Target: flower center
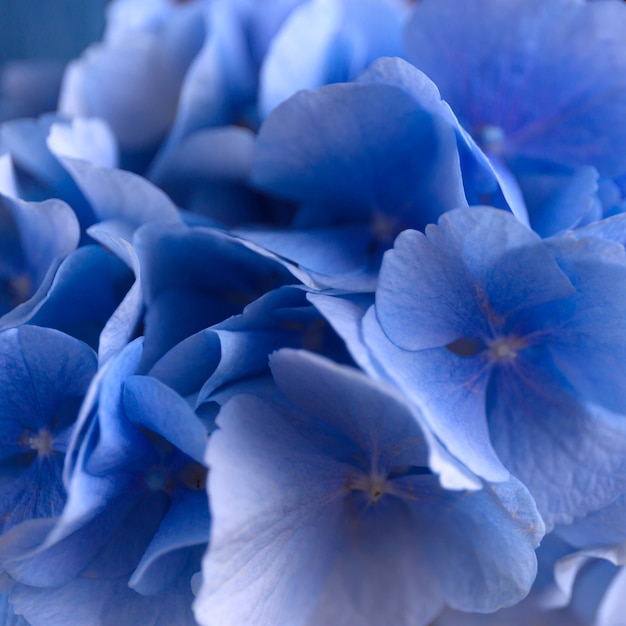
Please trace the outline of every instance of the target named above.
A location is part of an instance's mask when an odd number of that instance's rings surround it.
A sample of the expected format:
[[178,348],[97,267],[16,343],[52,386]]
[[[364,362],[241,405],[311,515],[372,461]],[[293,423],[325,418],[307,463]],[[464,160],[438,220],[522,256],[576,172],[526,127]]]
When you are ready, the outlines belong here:
[[519,337],[509,336],[497,337],[488,342],[488,351],[489,359],[493,362],[511,362],[516,358],[519,350],[525,347],[525,341]]
[[46,429],[41,429],[37,434],[29,437],[27,442],[29,447],[37,452],[38,456],[50,456],[53,452],[53,448],[54,440],[52,434]]
[[486,124],[475,131],[474,135],[479,145],[486,154],[501,154],[503,150],[503,146],[505,139],[505,133],[501,127],[494,125]]
[[391,491],[389,483],[386,478],[376,474],[370,475],[361,474],[361,475],[354,479],[349,481],[347,485],[348,489],[365,492],[370,499],[370,503],[374,505],[382,495]]

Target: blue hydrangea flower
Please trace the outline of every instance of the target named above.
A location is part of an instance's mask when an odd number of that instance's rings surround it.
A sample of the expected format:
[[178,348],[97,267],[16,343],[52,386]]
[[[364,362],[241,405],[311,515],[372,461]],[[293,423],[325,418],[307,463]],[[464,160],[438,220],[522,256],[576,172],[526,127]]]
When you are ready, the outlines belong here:
[[590,198],[596,202],[593,177],[621,175],[626,170],[625,79],[626,55],[622,42],[626,33],[626,7],[619,1],[591,3],[580,0],[516,0],[504,3],[492,0],[424,0],[417,4],[405,33],[406,57],[434,81],[462,124],[486,152],[495,168],[503,173],[514,172],[508,184],[521,186],[533,225],[541,234],[550,235],[589,220]]
[[0,428],[2,480],[0,486],[0,531],[3,535],[12,528],[29,519],[54,517],[60,514],[65,503],[65,491],[61,478],[65,454],[80,404],[96,371],[96,356],[88,346],[58,331],[31,326],[23,326],[0,333]]
[[193,597],[190,580],[198,570],[208,537],[210,521],[205,486],[206,469],[203,459],[208,430],[181,397],[154,378],[134,375],[141,356],[141,341],[136,341],[108,361],[100,370],[87,395],[68,449],[64,475],[69,498],[58,519],[42,527],[26,528],[0,548],[0,561],[13,580],[10,599],[18,613],[39,624],[47,613],[50,625],[96,623],[134,624],[139,613],[148,624],[194,624],[190,608]]
[[464,126],[489,152],[510,157],[521,156],[571,166],[592,165],[605,175],[618,175],[626,171],[626,130],[624,110],[626,52],[622,44],[626,30],[626,6],[616,1],[593,3],[577,0],[515,0],[504,3],[494,0],[423,0],[416,5],[406,33],[407,57],[434,81]]
[[[622,381],[626,340],[622,325],[626,295],[622,291],[626,260],[623,246],[602,239],[563,237],[546,243],[507,213],[484,207],[449,212],[423,234],[406,230],[383,260],[375,304],[362,319],[336,316],[333,303],[325,310],[342,334],[355,346],[356,359],[374,374],[389,378],[422,408],[431,428],[449,450],[476,472],[493,480],[502,480],[509,470],[528,486],[547,522],[566,521],[607,504],[624,490],[626,425],[621,417],[626,408]],[[357,331],[344,329],[354,324],[362,328]]]
[[207,458],[210,465],[209,488],[213,520],[211,546],[204,559],[202,584],[194,610],[201,625],[272,624],[311,625],[366,623],[428,624],[446,603],[461,609],[488,612],[515,602],[526,594],[536,572],[534,548],[544,529],[527,491],[515,480],[473,491],[444,491],[428,465],[428,448],[415,415],[395,396],[357,371],[303,351],[281,350],[270,359],[276,388],[250,394],[239,394],[224,405],[218,417],[219,428],[211,437]]

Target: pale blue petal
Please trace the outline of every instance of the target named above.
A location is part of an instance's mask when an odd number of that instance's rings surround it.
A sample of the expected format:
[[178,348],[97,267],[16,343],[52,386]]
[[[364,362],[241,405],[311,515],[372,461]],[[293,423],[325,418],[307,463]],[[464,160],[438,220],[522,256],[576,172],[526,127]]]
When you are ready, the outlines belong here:
[[49,149],[46,142],[51,126],[56,123],[67,123],[62,117],[50,114],[36,120],[26,119],[11,121],[0,126],[0,144],[10,152],[17,172],[23,175],[18,178],[20,196],[26,200],[39,201],[54,197],[67,202],[76,214],[82,227],[86,227],[93,223],[94,217],[87,202],[69,175]]
[[575,308],[572,314],[560,320],[560,328],[550,340],[552,356],[557,367],[567,379],[576,393],[586,400],[618,413],[626,412],[626,389],[622,383],[626,374],[626,335],[623,326],[626,298],[626,252],[623,245],[596,238],[583,238],[576,242],[568,237],[551,239],[549,245],[559,265],[570,278],[577,290],[572,303]]
[[90,204],[97,221],[116,220],[127,224],[129,229],[129,239],[133,230],[146,222],[156,220],[175,222],[180,221],[176,208],[168,197],[160,190],[144,179],[130,172],[102,167],[82,160],[61,156],[60,160]]
[[[516,310],[537,305],[550,300],[562,298],[573,293],[572,286],[538,236],[505,212],[486,208],[474,208],[449,212],[441,217],[438,226],[428,226],[425,236],[412,231],[403,232],[396,241],[394,250],[387,253],[381,268],[376,304],[378,317],[385,333],[400,347],[413,350],[445,345],[463,337],[486,340],[492,326]],[[421,332],[406,333],[407,322],[418,328]],[[542,279],[537,279],[539,271]]]
[[493,446],[507,468],[526,485],[532,494],[543,517],[549,527],[556,523],[570,523],[574,517],[582,515],[606,505],[617,497],[626,487],[626,427],[618,417],[600,408],[581,403],[551,368],[549,362],[544,366],[542,361],[528,362],[521,353],[510,371],[505,367],[494,369],[489,385],[487,400],[487,412]]
[[262,66],[260,80],[260,113],[264,118],[279,104],[301,89],[314,89],[329,83],[350,81],[361,70],[373,60],[382,56],[393,56],[400,53],[400,14],[391,3],[372,0],[353,2],[346,0],[330,3],[323,0],[314,0],[304,3],[292,13],[274,39]]
[[17,183],[11,157],[9,153],[0,153],[0,194],[15,198],[18,196],[17,187]]
[[62,162],[62,158],[81,159],[101,167],[114,168],[118,166],[118,148],[115,138],[106,124],[98,118],[75,118],[67,124],[56,123],[51,126],[47,141],[48,149]]

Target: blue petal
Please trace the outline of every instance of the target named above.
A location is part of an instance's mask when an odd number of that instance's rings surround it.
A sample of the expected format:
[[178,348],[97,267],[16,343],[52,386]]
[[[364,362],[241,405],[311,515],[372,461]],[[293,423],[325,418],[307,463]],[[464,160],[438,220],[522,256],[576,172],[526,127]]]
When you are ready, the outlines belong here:
[[[362,451],[368,458],[377,457],[376,463],[381,472],[392,462],[401,465],[405,455],[427,464],[427,446],[416,423],[409,419],[392,417],[406,409],[397,406],[392,397],[381,391],[385,386],[372,380],[364,385],[362,374],[356,370],[336,364],[311,353],[287,349],[283,349],[269,358],[274,379],[279,389],[291,403],[321,420],[327,421],[345,437],[358,444]],[[406,451],[395,450],[394,441],[406,441]],[[393,450],[391,459],[387,457],[388,450]],[[324,395],[318,392],[324,388]],[[351,411],[346,412],[347,405]]]
[[114,137],[106,124],[98,118],[85,119],[81,118],[75,118],[68,124],[57,123],[52,125],[47,140],[48,149],[63,163],[63,158],[81,159],[102,167],[115,168],[118,164],[118,148]]
[[506,467],[526,485],[531,492],[548,527],[556,523],[570,523],[574,517],[582,515],[606,505],[617,497],[626,487],[626,428],[619,417],[600,408],[580,403],[550,366],[539,361],[528,363],[521,353],[513,373],[497,367],[492,374],[487,395],[487,409],[490,433],[494,447]]
[[12,161],[10,154],[6,153],[0,153],[0,194],[16,198],[18,196],[16,179]]
[[260,113],[265,118],[273,108],[301,89],[315,89],[325,84],[350,80],[373,60],[381,56],[394,56],[400,52],[400,13],[391,3],[369,0],[356,3],[346,0],[329,4],[319,0],[312,0],[303,4],[293,12],[274,39],[262,66],[260,81]]
[[145,595],[151,595],[163,591],[180,574],[190,555],[189,547],[205,545],[209,539],[210,523],[207,495],[204,489],[200,491],[188,491],[173,500],[154,537],[129,581],[129,587]]
[[30,626],[23,617],[15,614],[12,607],[9,602],[7,593],[0,594],[0,623],[4,626]]
[[626,412],[626,390],[622,384],[626,371],[626,335],[623,328],[626,298],[626,253],[622,245],[596,238],[583,238],[576,242],[568,237],[550,239],[549,245],[559,265],[570,278],[577,291],[573,298],[574,312],[568,317],[561,320],[560,329],[551,341],[552,356],[558,369],[563,373],[577,394],[586,400],[618,413]]
[[84,626],[89,623],[102,624],[115,624],[121,626],[135,626],[140,623],[144,626],[197,626],[190,609],[193,596],[188,582],[182,577],[166,592],[157,596],[145,597],[129,589],[126,579],[108,581],[77,578],[62,587],[51,589],[44,589],[22,585],[15,586],[10,595],[10,599],[16,611],[25,616],[29,623],[50,626]]
[[68,123],[61,118],[53,115],[48,115],[36,120],[25,119],[9,122],[0,126],[0,142],[10,153],[17,171],[25,176],[19,177],[20,198],[37,201],[46,199],[52,196],[68,203],[76,214],[83,229],[95,221],[89,206],[69,175],[49,149],[46,142],[51,126],[56,123]]
[[[372,320],[368,318],[362,327],[362,321],[371,304],[371,298],[342,298],[309,293],[308,298],[316,306],[346,343],[349,351],[356,363],[373,378],[387,380],[394,386],[403,386],[402,376],[396,377],[393,373],[393,367],[388,374],[384,365],[378,362],[375,352],[370,352],[368,342],[375,346],[377,341],[384,341],[379,329],[371,333],[367,329]],[[429,460],[430,467],[439,477],[441,485],[447,489],[462,490],[466,489],[473,490],[482,488],[480,480],[451,454],[432,433],[429,429],[424,429],[424,435],[430,447]],[[406,356],[406,352],[393,347],[385,338],[386,348],[397,354]],[[407,399],[411,399],[410,384],[403,391]],[[427,410],[418,412],[428,420]],[[497,472],[502,473],[502,469],[496,465]],[[494,454],[487,448],[488,454]],[[402,362],[402,356],[398,360]],[[416,405],[420,402],[418,398]]]
[[576,238],[591,237],[596,237],[621,244],[626,246],[626,213],[616,214],[575,229],[571,234]]
[[203,8],[206,33],[202,47],[198,52],[185,75],[181,86],[179,102],[175,120],[166,142],[157,158],[154,173],[161,165],[161,159],[168,157],[171,150],[193,132],[205,128],[231,123],[238,111],[236,106],[251,99],[256,86],[256,79],[247,48],[246,35],[236,6],[222,2]]
[[357,82],[392,85],[400,88],[408,93],[428,111],[442,119],[455,133],[461,162],[464,190],[470,204],[483,204],[487,202],[496,207],[510,210],[524,224],[528,225],[528,214],[519,186],[505,164],[492,157],[488,158],[472,137],[459,122],[455,114],[441,97],[439,90],[429,77],[404,60],[397,58],[379,58],[357,78]]
[[126,224],[129,230],[128,239],[134,230],[148,221],[157,220],[173,222],[180,221],[176,208],[168,197],[160,190],[144,179],[130,172],[102,167],[82,160],[61,156],[60,160],[90,204],[97,221],[115,220]]
[[152,170],[150,178],[180,206],[228,226],[235,226],[264,221],[267,214],[267,208],[259,195],[249,187],[248,182],[255,136],[249,129],[233,126],[198,131],[187,137],[166,154]]
[[24,306],[24,310],[20,312],[20,322],[55,328],[80,339],[94,347],[98,346],[99,335],[114,312],[128,286],[127,282],[130,274],[124,264],[98,246],[82,246],[65,259],[58,269],[50,286],[46,288],[45,293],[38,294],[33,300],[38,300],[34,306]]
[[[135,372],[142,353],[142,340],[136,340],[105,365],[106,370],[101,370],[97,400],[97,412],[98,434],[97,444],[85,460],[85,469],[91,474],[105,476],[121,466],[135,467],[140,466],[145,457],[151,458],[150,448],[144,438],[128,419],[124,409],[124,388],[126,380]],[[86,403],[81,410],[81,415],[88,415],[92,408]]]
[[275,261],[271,261],[245,247],[241,242],[219,231],[206,228],[190,228],[165,224],[152,223],[143,226],[136,234],[134,243],[141,267],[142,283],[147,310],[145,322],[145,347],[141,370],[147,370],[172,347],[187,337],[240,311],[244,306],[267,290],[283,282],[283,271]]
[[597,201],[598,181],[598,174],[594,167],[582,167],[572,171],[549,171],[553,168],[538,169],[538,171],[516,171],[517,176],[524,193],[528,208],[532,228],[544,238],[578,226],[583,220]]
[[116,36],[88,48],[80,58],[70,63],[66,71],[59,101],[59,111],[71,117],[100,117],[109,123],[123,151],[139,151],[153,148],[164,136],[174,119],[180,87],[186,67],[179,67],[176,62],[177,50],[172,56],[172,50],[163,44],[164,35],[137,29],[129,32],[121,32]]
[[583,517],[575,520],[572,524],[557,528],[557,534],[575,547],[588,547],[598,545],[623,544],[626,540],[626,531],[624,527],[623,520],[626,513],[626,494],[622,493],[612,502],[606,506]]
[[300,219],[299,225],[308,227],[350,222],[369,222],[377,211],[399,221],[398,230],[409,226],[421,227],[437,218],[442,212],[466,204],[461,181],[459,159],[453,131],[446,122],[428,112],[413,96],[398,87],[382,84],[351,83],[325,86],[315,92],[301,91],[275,109],[260,130],[252,175],[254,183],[264,190],[308,205],[306,216]]
[[2,511],[2,520],[0,524],[0,531],[4,533],[25,520],[36,518],[48,518],[60,515],[66,500],[65,488],[62,481],[63,455],[57,453],[43,458],[35,458],[30,466],[16,478],[0,487],[0,511]]
[[132,339],[141,321],[144,306],[140,274],[139,261],[132,245],[123,238],[109,232],[108,224],[98,224],[91,227],[88,231],[89,235],[106,248],[112,251],[130,267],[135,275],[135,281],[119,305],[107,320],[100,334],[98,346],[99,363],[103,363],[123,349]]
[[51,200],[40,203],[27,202],[0,195],[0,240],[2,248],[2,257],[0,261],[0,327],[7,328],[24,322],[32,311],[41,306],[61,261],[77,247],[79,238],[79,227],[75,215],[63,201]]
[[176,345],[155,363],[149,371],[149,375],[164,383],[181,395],[187,396],[199,389],[215,370],[220,360],[220,343],[219,336],[211,330],[203,330],[185,339]]
[[283,265],[297,278],[305,284],[317,289],[332,288],[354,291],[374,291],[379,260],[378,243],[369,226],[362,226],[340,226],[332,228],[301,230],[267,230],[237,229],[236,234],[246,240],[253,242]]
[[56,200],[50,200],[40,203],[28,203],[7,198],[3,200],[10,206],[20,233],[23,248],[35,287],[39,285],[54,262],[66,256],[77,247],[79,238],[79,227],[75,216],[71,209],[64,202]]
[[184,453],[202,464],[208,435],[206,430],[187,403],[173,391],[154,378],[145,376],[129,376],[124,383],[124,409],[129,420],[135,424],[143,426],[160,435]]
[[13,419],[35,433],[42,428],[53,430],[53,422],[64,399],[83,397],[96,369],[93,351],[86,345],[55,330],[29,326],[23,326],[0,333],[0,379],[5,389],[0,395],[0,409],[5,421]]

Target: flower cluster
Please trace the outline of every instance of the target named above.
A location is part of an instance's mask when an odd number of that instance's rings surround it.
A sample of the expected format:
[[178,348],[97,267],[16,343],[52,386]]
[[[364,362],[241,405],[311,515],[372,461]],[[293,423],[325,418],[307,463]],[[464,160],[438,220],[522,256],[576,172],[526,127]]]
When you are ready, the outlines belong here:
[[625,626],[626,615],[626,4],[618,0],[112,0],[103,37],[64,68],[56,109],[32,118],[15,115],[0,125],[0,624],[11,626]]

